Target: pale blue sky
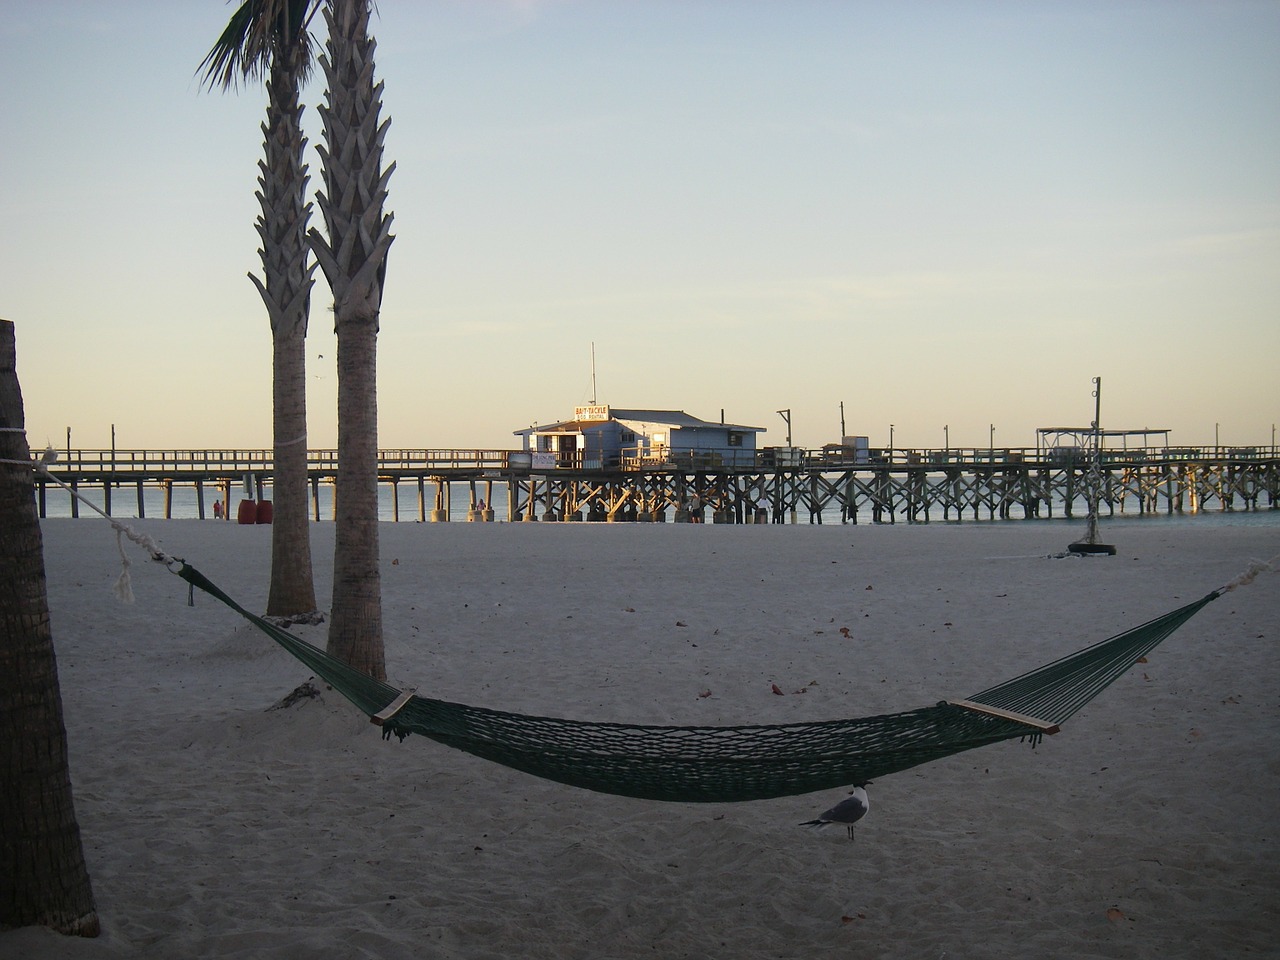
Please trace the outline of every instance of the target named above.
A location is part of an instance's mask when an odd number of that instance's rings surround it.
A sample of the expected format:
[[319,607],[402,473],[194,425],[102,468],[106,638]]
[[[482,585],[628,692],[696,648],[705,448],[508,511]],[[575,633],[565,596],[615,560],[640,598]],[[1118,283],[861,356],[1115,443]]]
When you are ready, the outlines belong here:
[[[385,93],[394,226],[380,337],[380,444],[385,447],[516,447],[515,428],[560,419],[591,398],[591,342],[595,343],[598,401],[624,407],[667,408],[769,428],[761,443],[783,443],[781,408],[791,408],[796,443],[813,447],[838,438],[843,400],[848,432],[908,446],[969,445],[1031,446],[1036,426],[1089,422],[1091,377],[1103,376],[1105,426],[1172,428],[1175,441],[1268,444],[1280,403],[1280,2],[1158,0],[1077,2],[746,2],[742,0],[381,0],[373,25]],[[121,448],[270,446],[270,341],[264,309],[245,273],[258,269],[254,190],[266,93],[251,85],[231,94],[202,92],[194,71],[234,8],[211,0],[1,0],[0,315],[15,322],[31,443],[107,447],[113,422]],[[330,294],[318,271],[310,343],[310,445],[331,446],[336,438]],[[305,95],[307,135],[319,140],[317,82]]]

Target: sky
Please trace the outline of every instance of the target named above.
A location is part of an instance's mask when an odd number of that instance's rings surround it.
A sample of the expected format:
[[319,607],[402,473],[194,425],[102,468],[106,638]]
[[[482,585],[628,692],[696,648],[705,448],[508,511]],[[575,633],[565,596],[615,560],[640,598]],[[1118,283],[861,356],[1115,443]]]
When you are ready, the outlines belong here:
[[[1276,0],[787,0],[379,0],[371,27],[384,94],[393,232],[379,334],[379,445],[385,448],[517,449],[516,429],[568,418],[583,403],[661,409],[767,428],[760,445],[784,444],[789,410],[794,444],[813,448],[851,434],[899,447],[1034,447],[1037,427],[1089,424],[1094,377],[1101,377],[1103,427],[1169,429],[1172,444],[1271,445],[1280,412],[1280,7]],[[270,336],[266,312],[247,274],[260,271],[254,194],[267,96],[259,84],[209,93],[196,70],[235,7],[212,0],[0,0],[0,317],[14,321],[30,445],[62,446],[130,449],[268,448],[271,443]],[[308,341],[308,445],[331,449],[338,433],[331,295],[318,269]],[[319,141],[320,72],[303,94],[305,133]],[[312,190],[322,168],[310,153]]]

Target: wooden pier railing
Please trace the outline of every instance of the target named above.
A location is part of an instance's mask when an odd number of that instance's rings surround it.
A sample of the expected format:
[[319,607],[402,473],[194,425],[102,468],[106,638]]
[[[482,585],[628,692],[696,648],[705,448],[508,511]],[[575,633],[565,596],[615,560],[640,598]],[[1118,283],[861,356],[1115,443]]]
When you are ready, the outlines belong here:
[[[861,455],[817,449],[779,448],[733,452],[667,449],[660,455],[627,449],[608,462],[591,453],[534,454],[524,451],[493,449],[386,449],[379,451],[379,469],[387,472],[490,471],[560,469],[585,470],[744,469],[817,469],[863,467],[938,467],[971,465],[1046,466],[1086,461],[1089,453],[1075,448],[951,448],[941,449],[869,449]],[[115,474],[126,480],[135,474],[162,475],[196,474],[237,476],[274,469],[272,449],[109,450],[76,448],[59,451],[53,470],[82,476]],[[1277,459],[1278,449],[1266,446],[1103,449],[1103,464],[1133,464],[1172,461],[1221,461],[1244,462]],[[337,470],[337,450],[313,449],[308,451],[308,470],[323,473]]]
[[[274,465],[273,450],[263,449],[118,450],[72,449],[61,451],[51,469],[95,479],[112,473],[125,481],[139,474],[157,477],[202,474],[210,476],[240,476],[247,473],[271,472]],[[413,472],[438,470],[506,470],[511,451],[478,449],[388,449],[379,452],[379,470]],[[329,449],[308,450],[308,471],[330,473],[337,470],[337,451]]]

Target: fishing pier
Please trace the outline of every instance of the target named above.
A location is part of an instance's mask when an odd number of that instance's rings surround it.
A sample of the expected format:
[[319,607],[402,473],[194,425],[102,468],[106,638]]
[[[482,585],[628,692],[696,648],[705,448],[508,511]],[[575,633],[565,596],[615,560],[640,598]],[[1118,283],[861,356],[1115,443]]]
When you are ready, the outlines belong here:
[[[1103,515],[1273,510],[1280,506],[1280,457],[1274,447],[1147,447],[1101,450],[1095,466],[1091,452],[1076,447],[819,450],[772,448],[729,455],[668,449],[661,458],[621,456],[609,464],[581,453],[543,454],[506,450],[382,450],[379,455],[379,484],[390,495],[386,519],[395,521],[504,520],[511,522],[706,522],[727,523],[920,522],[1084,516],[1093,483]],[[270,522],[271,450],[71,450],[35,476],[39,514],[45,518],[53,498],[68,497],[71,517],[80,516],[79,504],[61,485],[94,499],[108,515],[147,516],[145,491],[161,492],[159,509],[152,496],[152,515],[173,518],[175,489],[194,494],[195,517]],[[311,450],[308,455],[311,515],[317,522],[332,516],[332,487],[338,471],[336,450]],[[229,508],[238,493],[242,497],[236,510]]]

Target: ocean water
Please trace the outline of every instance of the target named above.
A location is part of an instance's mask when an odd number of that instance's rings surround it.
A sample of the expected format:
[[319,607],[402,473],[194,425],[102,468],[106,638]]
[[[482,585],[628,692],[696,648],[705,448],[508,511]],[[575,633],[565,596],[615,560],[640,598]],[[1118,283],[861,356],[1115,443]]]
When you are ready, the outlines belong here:
[[[1280,509],[1242,510],[1224,511],[1214,508],[1197,512],[1140,514],[1137,499],[1132,498],[1110,514],[1104,506],[1099,521],[1167,523],[1187,522],[1280,527]],[[174,485],[169,515],[174,519],[197,519],[200,515],[194,487]],[[136,486],[128,485],[113,489],[110,515],[123,520],[139,517]],[[971,510],[958,522],[953,511],[949,520],[943,517],[942,507],[935,507],[929,514],[928,523],[994,523],[1027,522],[1017,506],[1009,519],[990,518],[985,508],[976,520]],[[64,518],[73,516],[71,494],[51,484],[46,488],[45,517]],[[449,522],[467,522],[470,493],[468,482],[450,484]],[[419,514],[416,483],[401,483],[399,489],[398,522],[418,522]],[[164,492],[159,486],[143,488],[143,506],[146,518],[156,519],[165,517]],[[506,522],[508,517],[508,493],[505,481],[493,481],[491,505],[495,521]],[[390,484],[380,485],[380,519],[389,523],[397,520],[395,502]],[[1077,501],[1076,516],[1067,521],[1061,503],[1054,504],[1053,517],[1034,517],[1030,522],[1084,524],[1084,511]],[[333,486],[321,483],[319,491],[319,521],[330,522],[333,517]],[[103,487],[84,485],[78,491],[82,498],[100,509],[105,509]],[[828,506],[821,514],[820,523],[839,525],[842,521],[838,506]],[[213,502],[219,495],[213,487],[205,488],[205,518],[213,521]],[[232,487],[230,519],[237,519],[239,501],[245,497],[242,487]],[[429,521],[434,505],[435,487],[427,484],[425,510]],[[81,501],[78,515],[83,518],[98,516],[92,507]],[[873,523],[870,508],[859,509],[858,524]],[[808,510],[802,508],[795,514],[794,523],[809,524]],[[484,498],[487,493],[484,482],[477,483],[477,497]],[[264,499],[271,498],[270,484],[264,486]],[[906,517],[896,516],[893,522],[907,524]],[[541,518],[541,505],[536,515]]]
[[[201,517],[195,487],[174,484],[168,513],[171,519],[196,519]],[[137,486],[128,484],[112,489],[110,516],[121,519],[138,518]],[[46,488],[45,516],[66,518],[73,515],[71,493],[59,487],[50,484]],[[398,521],[403,522],[418,522],[417,484],[404,483],[399,486]],[[105,494],[101,485],[82,485],[77,491],[82,500],[78,508],[80,517],[98,516],[93,507],[105,510]],[[467,483],[451,484],[449,520],[466,522],[469,507],[469,488]],[[143,511],[148,519],[165,518],[165,492],[160,486],[143,486]],[[389,484],[381,484],[379,490],[381,520],[391,522],[397,519],[395,498]],[[320,522],[328,522],[333,520],[333,485],[321,483],[318,494]],[[495,482],[493,492],[495,503],[495,520],[506,520],[506,485]],[[213,504],[222,494],[216,487],[206,486],[204,492],[204,519],[214,520]],[[241,485],[232,485],[230,504],[230,520],[236,521],[239,502],[247,497]],[[426,489],[425,514],[429,519],[434,506],[435,487],[430,483]],[[263,484],[263,498],[269,500],[272,496],[270,483]],[[485,494],[483,484],[479,484],[477,493],[482,499]],[[309,498],[309,510],[313,509]]]

